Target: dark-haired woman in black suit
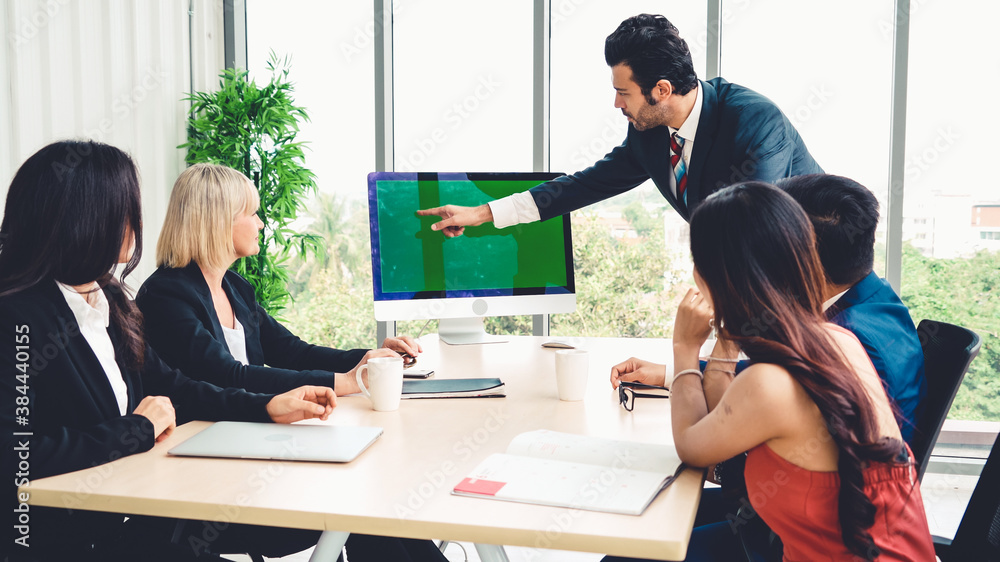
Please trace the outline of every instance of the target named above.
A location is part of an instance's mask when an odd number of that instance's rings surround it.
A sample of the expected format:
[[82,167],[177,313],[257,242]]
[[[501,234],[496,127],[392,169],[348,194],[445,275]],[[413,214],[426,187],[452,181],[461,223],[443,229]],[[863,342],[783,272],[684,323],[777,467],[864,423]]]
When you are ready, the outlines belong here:
[[[195,419],[291,422],[308,418],[327,418],[337,403],[332,389],[321,386],[303,386],[275,396],[219,387],[190,379],[166,366],[143,341],[140,314],[112,273],[124,262],[123,278],[138,265],[142,245],[140,194],[137,170],[131,159],[117,148],[94,142],[58,142],[41,149],[21,166],[10,185],[0,235],[0,427],[3,433],[2,475],[16,487],[31,480],[87,468],[148,450],[171,433],[176,424]],[[184,527],[163,519],[136,517],[69,509],[20,506],[24,498],[8,487],[13,504],[6,510],[4,553],[10,560],[159,561],[219,559],[203,550],[197,554],[181,533],[171,541],[171,532]],[[232,524],[207,547],[212,553],[253,551],[274,557],[311,547],[319,533]],[[22,480],[15,477],[26,460],[31,467]]]

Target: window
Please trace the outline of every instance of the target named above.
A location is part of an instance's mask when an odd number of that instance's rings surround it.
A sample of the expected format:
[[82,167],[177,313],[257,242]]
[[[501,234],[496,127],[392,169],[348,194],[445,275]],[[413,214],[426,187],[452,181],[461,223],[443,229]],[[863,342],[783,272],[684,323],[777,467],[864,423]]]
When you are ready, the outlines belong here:
[[[942,68],[953,76],[976,76],[977,86],[989,90],[1000,86],[1000,74],[984,69],[996,69],[1000,63],[1000,55],[991,39],[992,23],[1000,14],[1000,5],[963,0],[943,6],[930,2],[911,2],[906,140],[904,218],[919,213],[930,218],[931,232],[904,234],[902,296],[916,321],[928,317],[976,330],[984,340],[979,356],[975,359],[952,408],[950,419],[1000,421],[1000,337],[1000,293],[997,289],[1000,266],[1000,247],[979,241],[996,239],[997,229],[988,229],[990,204],[996,201],[996,184],[983,178],[984,163],[993,162],[996,143],[992,133],[1000,124],[1000,109],[990,104],[950,104],[945,111],[931,85],[940,82]],[[972,225],[976,210],[981,218],[979,229]],[[958,56],[954,54],[974,52],[974,56]]]
[[751,88],[773,100],[796,127],[814,158],[825,171],[850,177],[872,190],[881,203],[882,222],[877,233],[876,272],[883,274],[885,233],[884,222],[887,215],[893,8],[892,0],[856,0],[822,3],[776,0],[762,5],[744,0],[725,0],[722,5],[723,36],[721,75],[727,80]]
[[[994,187],[981,176],[982,163],[992,161],[992,131],[1000,127],[1000,108],[987,104],[952,104],[944,111],[940,102],[942,68],[952,76],[973,76],[988,89],[1000,85],[1000,75],[981,71],[1000,64],[987,24],[1000,14],[1000,7],[964,0],[957,4],[911,2],[902,296],[917,320],[928,317],[976,328],[984,337],[984,346],[955,405],[956,417],[1000,420],[1000,343],[1000,297],[995,289],[1000,228]],[[431,3],[394,2],[395,168],[421,170],[526,170],[532,168],[532,2],[516,2],[497,6],[448,0]],[[722,2],[722,77],[754,89],[774,100],[794,123],[824,169],[856,179],[877,193],[886,216],[893,1],[852,1],[820,5],[783,0],[761,4],[740,0]],[[298,3],[295,10],[258,1],[247,5],[250,70],[259,76],[269,50],[292,55],[297,100],[309,110],[313,122],[303,127],[301,139],[311,142],[306,164],[317,172],[321,192],[338,196],[332,207],[340,216],[336,252],[339,260],[329,278],[357,287],[323,286],[303,293],[296,308],[319,307],[321,294],[356,295],[358,308],[370,310],[367,222],[364,212],[365,175],[373,169],[374,33],[380,24],[368,3],[331,3],[314,0]],[[650,308],[623,307],[585,329],[555,317],[552,328],[556,334],[653,336],[670,334],[672,292],[691,280],[686,227],[651,186],[646,186],[573,215],[579,252],[578,281],[582,295],[614,294]],[[624,18],[642,12],[666,12],[692,47],[697,73],[705,78],[706,6],[703,2],[673,3],[634,0],[612,3],[569,1],[552,3],[551,50],[551,169],[571,173],[592,163],[623,140],[627,123],[613,107],[610,73],[603,60],[603,40]],[[364,333],[373,323],[369,313],[341,331]],[[316,325],[341,322],[328,311],[314,314]],[[595,303],[583,300],[578,309],[595,309]],[[875,270],[884,274],[881,252]],[[609,223],[601,214],[620,216]]]
[[[573,213],[574,245],[576,255],[577,313],[552,317],[552,332],[557,335],[655,337],[668,337],[671,333],[676,302],[692,281],[686,222],[669,206],[650,180],[632,191]],[[585,2],[576,0],[552,3],[551,46],[551,170],[570,173],[587,168],[624,140],[628,123],[614,104],[611,72],[604,59],[604,40],[624,19],[641,13],[664,14],[679,30],[680,34],[688,43],[698,78],[705,78],[707,34],[707,7],[704,1],[665,3],[646,0],[631,0],[615,2]]]
[[[611,72],[604,59],[604,40],[626,18],[642,13],[663,14],[676,26],[689,45],[697,74],[703,79],[705,75],[706,15],[708,11],[704,2],[673,3],[668,11],[662,2],[631,0],[611,3],[552,2],[551,86],[551,158],[553,171],[571,173],[588,167],[624,140],[628,122],[614,106],[614,91],[611,84]],[[644,187],[651,196],[662,199],[650,182]]]
[[287,326],[306,341],[343,348],[374,347],[376,327],[373,316],[367,206],[367,174],[375,169],[374,82],[375,33],[383,23],[373,15],[372,3],[304,0],[295,3],[247,2],[247,48],[249,72],[260,84],[270,78],[266,64],[272,49],[279,57],[290,56],[295,101],[307,111],[311,121],[303,124],[297,139],[306,142],[305,165],[315,173],[320,194],[300,215],[300,229],[322,235],[326,241],[318,256],[287,263],[292,275],[289,287],[295,302],[281,314]]
[[284,3],[247,2],[247,36],[248,66],[252,76],[260,83],[269,79],[267,64],[271,50],[280,57],[291,56],[291,77],[295,84],[294,96],[297,104],[306,108],[311,120],[303,125],[297,139],[307,142],[305,163],[317,176],[317,182],[322,192],[362,201],[367,195],[367,174],[374,170],[374,44],[376,27],[381,24],[375,20],[371,3],[356,2],[334,3],[321,0],[302,0],[292,9]]
[[393,71],[394,75],[395,171],[532,171],[532,2],[525,2],[479,5],[460,0],[439,0],[432,2],[394,1]]

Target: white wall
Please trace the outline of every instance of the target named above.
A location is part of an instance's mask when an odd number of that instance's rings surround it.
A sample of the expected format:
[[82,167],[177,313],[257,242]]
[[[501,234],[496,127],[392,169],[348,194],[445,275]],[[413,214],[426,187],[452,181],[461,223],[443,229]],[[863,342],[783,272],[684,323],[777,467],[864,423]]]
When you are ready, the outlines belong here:
[[[56,140],[89,138],[114,145],[130,153],[139,165],[143,188],[144,218],[144,253],[142,265],[129,281],[135,287],[152,271],[156,242],[173,182],[184,166],[184,151],[175,147],[186,141],[185,120],[188,103],[181,100],[187,92],[217,87],[217,76],[223,65],[223,0],[5,0],[0,8],[0,25],[4,30],[5,43],[0,49],[0,68],[5,78],[0,91],[0,194],[5,198],[9,183],[21,162],[41,147]],[[193,7],[193,23],[189,24],[189,7]],[[192,62],[190,44],[196,56]]]

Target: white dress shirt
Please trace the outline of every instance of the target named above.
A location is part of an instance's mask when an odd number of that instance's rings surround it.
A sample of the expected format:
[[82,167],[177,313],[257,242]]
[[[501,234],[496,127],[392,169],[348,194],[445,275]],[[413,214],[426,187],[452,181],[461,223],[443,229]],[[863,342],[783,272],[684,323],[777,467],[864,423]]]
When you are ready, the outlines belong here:
[[85,297],[69,286],[56,282],[74,316],[82,334],[96,356],[106,375],[117,402],[120,414],[125,416],[128,406],[128,390],[115,357],[115,350],[107,330],[110,322],[110,312],[108,300],[102,290],[95,291],[89,295],[95,302],[92,306]]
[[843,296],[850,288],[835,295],[823,303],[822,310],[825,312]]
[[[504,228],[518,224],[539,221],[540,215],[536,204],[530,192],[526,191],[492,201],[488,203],[493,216],[493,225],[497,228]],[[675,131],[683,139],[682,156],[687,167],[689,166],[703,102],[703,93],[701,85],[697,82],[697,90],[695,103],[689,115],[679,129],[668,127],[671,136]],[[670,189],[676,198],[676,177],[671,173],[670,178]],[[669,159],[669,148],[665,158]]]
[[222,326],[223,334],[230,352],[235,359],[244,365],[249,365],[247,352],[245,332],[243,326],[234,315],[234,328],[232,329]]

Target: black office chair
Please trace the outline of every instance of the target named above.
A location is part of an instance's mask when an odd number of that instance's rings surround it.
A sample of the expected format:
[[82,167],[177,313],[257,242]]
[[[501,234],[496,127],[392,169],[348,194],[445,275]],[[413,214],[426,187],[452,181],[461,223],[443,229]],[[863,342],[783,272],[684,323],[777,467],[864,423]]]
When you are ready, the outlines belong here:
[[998,436],[979,478],[978,482],[953,540],[935,536],[934,541],[935,552],[942,562],[963,561],[1000,562],[1000,436]]
[[916,425],[911,448],[918,463],[918,478],[922,479],[932,450],[958,390],[971,363],[980,350],[981,339],[975,332],[955,325],[925,319],[920,322],[917,331],[924,355],[927,392],[923,411]]

